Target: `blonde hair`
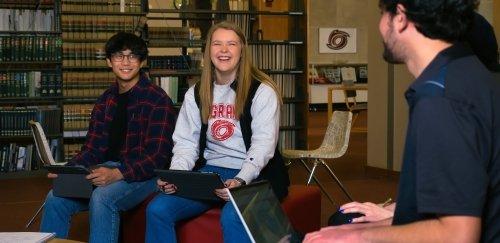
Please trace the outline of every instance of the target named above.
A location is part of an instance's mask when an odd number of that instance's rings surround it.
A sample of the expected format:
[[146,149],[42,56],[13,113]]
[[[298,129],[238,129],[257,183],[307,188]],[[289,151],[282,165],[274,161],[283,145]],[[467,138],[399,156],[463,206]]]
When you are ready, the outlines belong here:
[[231,30],[235,32],[239,38],[242,47],[241,52],[236,80],[237,83],[234,114],[235,114],[237,120],[242,115],[250,87],[253,79],[269,86],[274,90],[280,102],[280,106],[282,103],[281,96],[275,82],[266,74],[257,68],[252,63],[248,44],[245,36],[239,26],[229,21],[223,21],[212,26],[208,32],[204,54],[204,68],[202,72],[199,87],[199,95],[201,103],[201,116],[203,123],[207,124],[213,99],[213,90],[214,70],[215,68],[211,61],[210,54],[210,49],[213,33],[219,29]]

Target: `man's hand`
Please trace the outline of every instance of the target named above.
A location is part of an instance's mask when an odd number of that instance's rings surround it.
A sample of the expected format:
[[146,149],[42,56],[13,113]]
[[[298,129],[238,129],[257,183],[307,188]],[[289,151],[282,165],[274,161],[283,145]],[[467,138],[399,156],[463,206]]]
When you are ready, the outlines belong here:
[[370,202],[361,203],[359,202],[352,202],[342,205],[340,208],[343,213],[361,213],[365,215],[360,217],[354,218],[352,219],[352,223],[370,222],[374,222],[394,217],[393,216],[394,212],[378,205]]
[[116,181],[123,179],[123,176],[118,168],[97,167],[99,168],[97,168],[92,170],[90,174],[86,176],[86,179],[88,179],[92,181],[93,185],[98,186],[105,186],[110,184]]

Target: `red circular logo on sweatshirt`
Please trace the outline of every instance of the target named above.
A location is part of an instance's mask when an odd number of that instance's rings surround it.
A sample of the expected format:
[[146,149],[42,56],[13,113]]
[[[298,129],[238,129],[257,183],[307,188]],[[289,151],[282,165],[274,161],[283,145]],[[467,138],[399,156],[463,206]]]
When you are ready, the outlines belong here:
[[212,136],[215,140],[219,141],[223,141],[226,140],[233,135],[235,125],[228,121],[222,120],[216,120],[211,126],[211,130]]

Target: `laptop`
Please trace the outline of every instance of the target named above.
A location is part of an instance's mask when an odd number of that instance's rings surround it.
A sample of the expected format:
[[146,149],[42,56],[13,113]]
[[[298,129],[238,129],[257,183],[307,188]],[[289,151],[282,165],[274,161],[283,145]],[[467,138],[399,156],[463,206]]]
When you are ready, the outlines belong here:
[[193,171],[172,170],[156,169],[154,171],[156,175],[160,178],[165,181],[173,184],[177,186],[177,191],[174,195],[191,199],[198,200],[219,201],[223,201],[213,192],[217,189],[225,188],[224,183],[221,178],[217,173]]
[[279,201],[275,195],[268,181],[262,180],[248,185],[230,189],[229,192],[230,199],[236,209],[241,220],[249,237],[253,243],[258,242],[290,242],[292,243],[301,242],[302,240],[298,233],[294,230],[285,213]]
[[60,197],[85,198],[90,198],[94,187],[91,181],[85,178],[90,172],[87,168],[76,166],[65,166],[65,163],[56,163],[53,157],[44,132],[40,124],[35,121],[29,121],[39,158],[43,165],[49,172],[58,174],[58,177],[53,180],[53,195]]

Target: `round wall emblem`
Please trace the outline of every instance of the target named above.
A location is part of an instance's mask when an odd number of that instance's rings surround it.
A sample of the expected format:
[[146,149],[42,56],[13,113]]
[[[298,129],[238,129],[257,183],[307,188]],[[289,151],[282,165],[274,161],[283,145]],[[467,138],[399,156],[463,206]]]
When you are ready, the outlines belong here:
[[339,50],[343,48],[347,45],[348,41],[348,37],[350,37],[350,36],[347,32],[336,29],[331,32],[328,39],[328,43],[325,45],[329,48],[333,50]]

